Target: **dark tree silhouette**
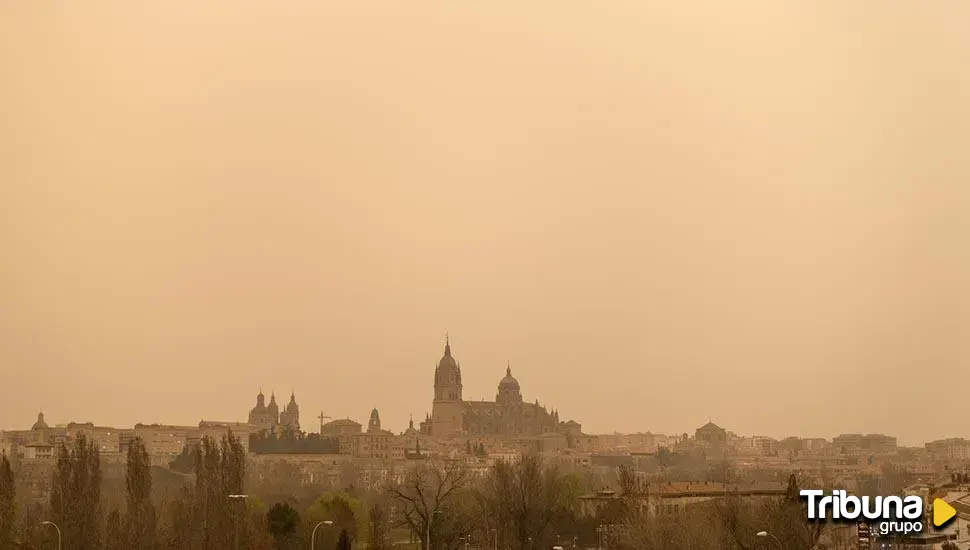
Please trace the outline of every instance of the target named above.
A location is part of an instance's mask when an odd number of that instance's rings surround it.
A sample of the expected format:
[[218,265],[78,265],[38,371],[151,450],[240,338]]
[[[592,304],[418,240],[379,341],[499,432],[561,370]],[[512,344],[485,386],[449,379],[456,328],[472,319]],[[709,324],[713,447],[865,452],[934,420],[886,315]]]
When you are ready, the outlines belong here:
[[125,536],[122,516],[117,509],[114,509],[107,515],[105,529],[105,550],[127,550],[128,548],[125,542]]
[[278,549],[287,548],[292,542],[295,537],[296,532],[300,519],[299,514],[295,509],[285,502],[278,502],[272,506],[266,515],[267,519],[267,527],[274,540],[275,544]]
[[496,520],[500,546],[523,550],[550,547],[555,543],[553,529],[557,519],[569,511],[568,488],[564,478],[556,468],[548,466],[536,455],[527,455],[515,463],[503,461],[497,462],[490,471],[484,490],[484,502],[488,516]]
[[5,548],[12,547],[14,530],[15,515],[15,482],[10,462],[5,453],[0,453],[0,548]]
[[351,543],[350,538],[346,530],[342,530],[337,541],[336,550],[351,550]]
[[102,546],[101,479],[100,453],[96,445],[88,440],[84,434],[78,434],[70,450],[62,444],[58,455],[50,497],[51,518],[60,528],[62,533],[71,533],[71,537],[64,537],[62,550],[100,550]]
[[127,497],[127,510],[124,525],[126,550],[151,550],[155,544],[156,516],[155,509],[151,499],[152,483],[150,459],[144,444],[140,438],[135,438],[129,445],[127,456],[126,483]]
[[473,500],[467,493],[471,479],[467,468],[463,464],[448,461],[443,463],[429,462],[411,470],[401,484],[391,487],[389,493],[404,523],[421,543],[424,550],[432,550],[425,547],[430,537],[432,548],[438,548],[449,539],[465,536],[475,528],[469,522],[461,521],[460,517],[463,513],[462,504]]

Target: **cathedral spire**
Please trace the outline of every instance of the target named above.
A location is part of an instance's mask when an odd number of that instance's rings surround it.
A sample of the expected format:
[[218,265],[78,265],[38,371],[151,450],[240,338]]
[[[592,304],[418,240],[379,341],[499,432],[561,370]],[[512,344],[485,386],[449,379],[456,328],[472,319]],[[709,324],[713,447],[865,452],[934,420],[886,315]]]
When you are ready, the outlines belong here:
[[449,334],[446,331],[446,344],[444,354],[446,356],[451,356],[451,352]]
[[510,361],[507,361],[507,367],[506,376],[511,376]]

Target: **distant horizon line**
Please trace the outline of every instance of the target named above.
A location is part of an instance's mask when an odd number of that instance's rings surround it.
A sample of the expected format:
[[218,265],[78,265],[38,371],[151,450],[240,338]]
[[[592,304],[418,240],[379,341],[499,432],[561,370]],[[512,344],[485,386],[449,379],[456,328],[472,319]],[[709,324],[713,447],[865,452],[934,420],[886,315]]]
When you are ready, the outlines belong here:
[[[790,438],[796,438],[802,440],[821,439],[830,442],[836,438],[844,435],[877,436],[891,437],[897,440],[897,446],[903,448],[923,448],[926,444],[937,441],[968,439],[966,437],[952,436],[930,440],[923,440],[919,443],[914,445],[900,444],[898,436],[879,432],[862,432],[858,431],[842,432],[834,436],[812,436],[790,435],[781,437],[753,434],[745,435],[725,428],[709,420],[704,424],[690,431],[671,433],[654,432],[650,430],[623,432],[619,431],[601,432],[582,432],[588,436],[618,436],[647,435],[669,437],[681,437],[685,434],[689,437],[693,437],[693,432],[709,423],[713,424],[727,433],[741,439],[765,438],[781,442]],[[133,429],[139,426],[173,426],[198,428],[201,423],[209,423],[254,426],[247,421],[243,420],[218,420],[201,418],[198,422],[189,424],[158,422],[136,422],[128,427],[95,423],[91,421],[80,422],[76,421],[58,423],[48,427],[59,428],[66,428],[72,425],[79,426],[90,425],[96,428],[105,428],[119,430]],[[363,426],[362,422],[355,420],[349,416],[335,416],[327,423],[339,420],[351,420]],[[0,432],[21,431],[32,431],[32,428],[0,428]],[[311,434],[320,432],[301,429],[303,433]],[[46,415],[42,410],[38,414],[38,419]]]

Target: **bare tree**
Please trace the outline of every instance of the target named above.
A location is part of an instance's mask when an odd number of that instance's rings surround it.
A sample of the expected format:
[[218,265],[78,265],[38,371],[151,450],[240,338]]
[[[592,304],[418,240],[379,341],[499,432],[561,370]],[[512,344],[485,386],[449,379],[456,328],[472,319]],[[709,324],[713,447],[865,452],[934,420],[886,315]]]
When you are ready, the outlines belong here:
[[712,513],[711,506],[700,504],[668,514],[644,515],[625,525],[614,541],[615,546],[623,550],[689,550],[713,548],[733,548],[732,541],[725,539],[723,527],[717,515]]
[[392,542],[390,538],[388,515],[384,504],[380,502],[376,502],[371,507],[369,512],[370,526],[370,534],[369,547],[374,550],[386,550],[392,547]]
[[432,462],[419,466],[407,474],[403,482],[388,489],[389,495],[396,505],[403,523],[410,528],[415,537],[419,539],[424,550],[431,550],[428,546],[429,540],[432,548],[454,548],[459,537],[468,536],[472,530],[466,516],[470,516],[469,502],[474,502],[474,495],[470,491],[470,474],[464,465],[454,461]]
[[555,468],[544,463],[538,455],[525,455],[519,462],[498,461],[491,469],[485,481],[484,500],[489,516],[495,519],[501,545],[515,549],[547,548],[557,541],[554,526],[559,518],[571,512],[570,493],[565,477]]
[[819,521],[808,521],[805,503],[801,501],[795,475],[791,474],[785,497],[764,499],[753,502],[746,503],[739,497],[730,497],[719,504],[718,511],[728,537],[741,549],[752,549],[760,543],[755,534],[761,531],[767,531],[781,543],[785,548],[795,550],[807,550],[814,547],[822,534],[823,523]]

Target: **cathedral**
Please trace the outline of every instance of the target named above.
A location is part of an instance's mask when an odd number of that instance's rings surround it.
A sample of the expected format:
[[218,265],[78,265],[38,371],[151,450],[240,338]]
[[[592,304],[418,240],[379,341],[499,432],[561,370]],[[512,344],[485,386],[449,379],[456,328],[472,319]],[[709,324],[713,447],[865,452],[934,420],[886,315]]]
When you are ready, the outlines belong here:
[[249,413],[249,419],[248,423],[268,433],[279,433],[285,431],[300,432],[299,409],[295,399],[295,394],[291,393],[290,401],[281,413],[275,399],[275,393],[271,394],[269,405],[265,404],[265,397],[261,390],[257,396],[256,406]]
[[431,415],[420,426],[421,433],[437,437],[463,434],[470,435],[536,435],[560,431],[560,424],[558,412],[539,405],[538,399],[535,403],[524,403],[518,382],[512,375],[510,366],[506,368],[506,375],[499,383],[495,401],[464,401],[462,395],[461,368],[451,351],[450,342],[446,339],[444,354],[436,366],[434,378],[434,397]]

